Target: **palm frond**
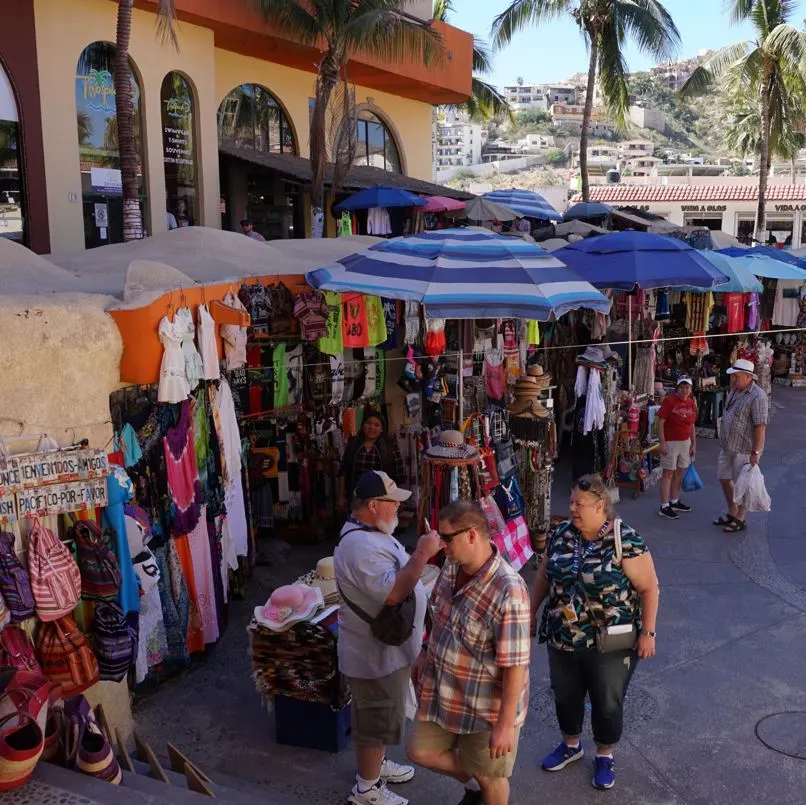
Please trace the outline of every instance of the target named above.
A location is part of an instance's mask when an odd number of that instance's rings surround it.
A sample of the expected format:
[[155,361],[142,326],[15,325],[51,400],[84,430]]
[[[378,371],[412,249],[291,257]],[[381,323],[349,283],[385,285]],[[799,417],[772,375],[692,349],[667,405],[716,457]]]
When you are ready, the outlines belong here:
[[748,96],[758,95],[760,83],[763,79],[765,67],[765,55],[762,47],[755,47],[735,62],[723,73],[720,83],[720,89],[727,95],[733,97],[742,92]]
[[506,117],[510,123],[515,124],[515,119],[511,107],[503,95],[499,92],[497,88],[479,78],[474,76],[472,80],[471,98],[461,107],[475,121],[486,122],[494,118]]
[[158,0],[156,26],[158,34],[163,43],[169,44],[178,50],[179,45],[176,27],[177,18],[176,11],[176,4],[175,0]]
[[675,57],[679,49],[681,40],[679,32],[672,17],[662,3],[657,0],[615,0],[613,7],[614,17],[618,26],[619,40],[623,45],[625,35],[632,37],[642,51],[662,61],[670,60]]
[[433,11],[432,13],[433,19],[443,22],[447,22],[448,17],[453,11],[453,4],[452,0],[434,0]]
[[492,72],[493,67],[492,56],[488,44],[482,39],[475,37],[472,58],[472,67],[473,73],[480,74],[487,74]]
[[318,16],[312,14],[296,0],[245,0],[248,4],[279,30],[303,44],[312,45],[318,44],[325,31]]
[[806,33],[788,24],[778,24],[764,41],[763,45],[765,52],[775,59],[787,62],[789,69],[803,71],[806,60]]
[[626,129],[630,100],[629,85],[627,77],[627,66],[620,45],[618,28],[615,21],[611,20],[604,27],[599,37],[598,69],[600,85],[606,108],[610,117],[619,129]]
[[694,97],[708,91],[717,81],[721,79],[727,70],[746,55],[753,43],[746,41],[734,44],[721,49],[695,70],[679,91],[680,96],[685,99]]
[[491,30],[493,47],[497,50],[510,43],[515,34],[532,24],[555,19],[573,10],[573,0],[513,0],[512,4],[500,14],[494,18]]
[[[440,61],[444,55],[444,45],[441,35],[432,27],[404,16],[398,11],[385,8],[361,10],[353,15],[348,23],[339,33],[339,39],[350,53],[360,52],[386,61],[397,62],[416,59],[428,64]],[[379,5],[384,3],[389,4],[389,0],[373,0]]]
[[796,5],[789,0],[756,0],[753,8],[748,17],[756,29],[759,39],[764,40],[779,25],[787,22],[795,11]]
[[738,24],[745,21],[753,11],[757,0],[724,0],[725,11],[729,14],[730,19],[733,24]]

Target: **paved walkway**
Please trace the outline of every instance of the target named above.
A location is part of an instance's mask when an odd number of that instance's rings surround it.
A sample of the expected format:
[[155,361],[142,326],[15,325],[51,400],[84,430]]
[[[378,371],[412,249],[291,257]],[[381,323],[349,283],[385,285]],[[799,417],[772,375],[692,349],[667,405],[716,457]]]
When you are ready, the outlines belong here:
[[[750,515],[750,529],[743,535],[726,535],[709,523],[724,507],[715,476],[717,444],[701,439],[698,467],[706,488],[688,498],[696,510],[673,523],[656,516],[656,489],[634,502],[627,495],[619,514],[646,537],[655,558],[662,587],[656,658],[640,664],[627,697],[624,738],[617,754],[618,787],[611,793],[596,792],[590,785],[591,765],[587,759],[553,776],[539,771],[539,758],[556,744],[558,737],[548,685],[545,647],[536,647],[533,660],[531,705],[513,781],[512,805],[601,802],[605,799],[639,805],[803,802],[806,797],[806,687],[804,680],[806,653],[806,399],[803,391],[775,388],[775,416],[762,466],[774,503],[770,515]],[[272,718],[261,705],[250,678],[245,629],[253,604],[264,601],[273,585],[311,567],[322,550],[297,550],[286,568],[261,569],[250,590],[251,601],[233,607],[230,628],[211,657],[202,665],[138,704],[135,714],[142,732],[156,741],[172,739],[205,766],[266,786],[268,804],[273,791],[291,795],[301,803],[329,805],[344,802],[355,772],[350,750],[336,756],[275,745]],[[421,770],[412,782],[399,789],[415,805],[458,801],[462,796],[457,784]],[[558,490],[554,508],[562,510],[566,494]]]

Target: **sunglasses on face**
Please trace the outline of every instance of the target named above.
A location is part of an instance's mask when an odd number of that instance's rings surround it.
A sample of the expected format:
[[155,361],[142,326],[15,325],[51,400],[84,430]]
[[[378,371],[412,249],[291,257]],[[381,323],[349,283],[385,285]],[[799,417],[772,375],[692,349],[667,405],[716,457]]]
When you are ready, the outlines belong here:
[[465,533],[471,530],[471,528],[465,528],[457,531],[446,533],[438,532],[441,541],[446,544],[450,544],[454,538],[461,534]]

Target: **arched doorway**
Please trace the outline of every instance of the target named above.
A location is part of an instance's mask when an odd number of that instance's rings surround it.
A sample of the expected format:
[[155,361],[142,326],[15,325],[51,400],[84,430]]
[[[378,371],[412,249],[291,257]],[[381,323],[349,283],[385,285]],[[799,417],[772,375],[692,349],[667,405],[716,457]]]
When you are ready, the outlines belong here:
[[[76,117],[78,134],[85,241],[85,247],[90,248],[123,241],[123,220],[122,187],[117,131],[117,109],[114,82],[115,45],[107,42],[94,42],[85,49],[78,60],[75,81]],[[133,94],[135,139],[138,158],[139,190],[143,220],[147,221],[142,139],[141,89],[133,61],[129,59]]]
[[273,169],[269,161],[255,158],[253,152],[282,158],[298,156],[298,142],[292,122],[278,99],[266,88],[257,84],[243,84],[231,91],[222,101],[218,111],[218,132],[222,197],[222,228],[239,232],[242,219],[251,219],[255,231],[267,239],[305,237],[304,205],[301,185],[287,181]]
[[16,97],[10,81],[1,63],[0,65],[0,236],[24,243],[27,242],[26,232],[25,199],[21,161],[21,138],[18,107]]

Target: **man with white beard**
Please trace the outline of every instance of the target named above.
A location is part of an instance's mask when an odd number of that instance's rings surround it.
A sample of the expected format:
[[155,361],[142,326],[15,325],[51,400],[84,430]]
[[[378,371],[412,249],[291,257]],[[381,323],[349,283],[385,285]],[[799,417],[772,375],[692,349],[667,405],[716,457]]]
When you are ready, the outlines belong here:
[[[439,537],[433,530],[421,536],[411,557],[393,535],[398,523],[397,513],[401,502],[410,498],[411,492],[399,488],[384,471],[370,471],[360,478],[354,490],[351,516],[343,527],[339,543],[334,552],[335,575],[342,601],[339,613],[339,636],[338,647],[339,669],[349,680],[352,693],[352,737],[356,748],[358,771],[355,784],[347,801],[355,805],[407,805],[408,800],[390,791],[386,783],[405,783],[414,777],[414,767],[397,764],[385,757],[386,746],[403,744],[411,667],[421,652],[427,594],[419,580],[426,564],[441,548]],[[411,595],[415,604],[411,634],[399,645],[391,645],[376,638],[369,624],[385,609],[403,603]]]

